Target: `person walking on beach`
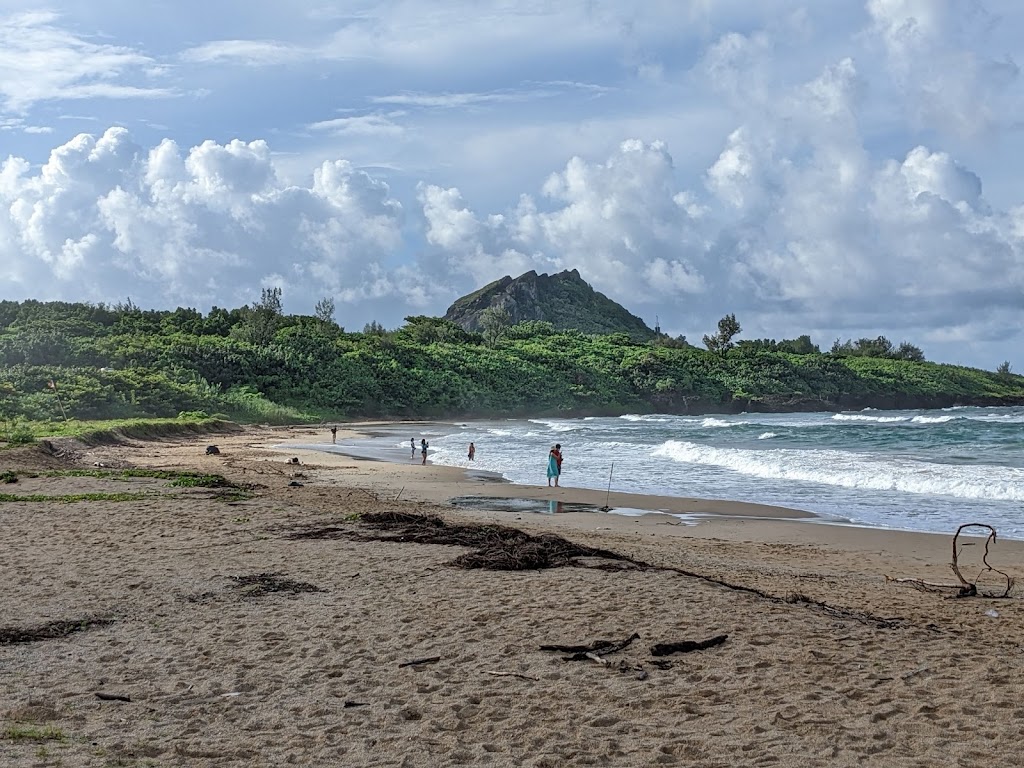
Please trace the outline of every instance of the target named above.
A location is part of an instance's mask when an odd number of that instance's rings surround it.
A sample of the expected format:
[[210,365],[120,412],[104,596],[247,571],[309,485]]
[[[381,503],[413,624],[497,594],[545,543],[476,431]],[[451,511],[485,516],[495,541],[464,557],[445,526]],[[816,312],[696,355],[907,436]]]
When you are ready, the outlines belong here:
[[548,486],[552,487],[552,478],[554,481],[554,486],[559,488],[559,479],[561,471],[562,457],[560,444],[555,444],[549,452],[547,472],[548,482]]
[[424,465],[426,464],[427,452],[429,445],[425,439],[421,439],[421,446],[422,464]]
[[336,426],[332,426],[330,432],[331,430],[332,438],[332,444],[336,443],[337,428]]
[[415,438],[410,438],[411,455],[411,459],[415,459],[416,451]]
[[469,443],[468,456],[468,461],[475,461],[475,446],[473,442]]

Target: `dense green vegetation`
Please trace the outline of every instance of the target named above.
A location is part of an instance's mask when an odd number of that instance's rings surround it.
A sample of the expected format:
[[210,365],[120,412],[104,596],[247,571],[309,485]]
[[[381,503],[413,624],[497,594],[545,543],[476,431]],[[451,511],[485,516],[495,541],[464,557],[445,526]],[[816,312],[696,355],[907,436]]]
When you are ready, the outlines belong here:
[[[623,333],[589,337],[577,331],[557,331],[546,322],[524,322],[485,337],[438,318],[412,317],[398,330],[387,331],[375,324],[361,333],[345,332],[331,320],[328,306],[315,317],[283,315],[279,296],[270,291],[254,306],[231,310],[215,308],[205,316],[195,310],[145,311],[130,304],[114,307],[61,303],[0,301],[0,438],[16,435],[26,422],[50,422],[52,431],[83,432],[81,424],[66,426],[64,420],[163,418],[179,422],[212,417],[250,422],[275,423],[361,417],[414,418],[767,410],[942,406],[954,404],[1007,404],[1024,402],[1024,378],[1007,370],[995,372],[866,354],[857,344],[823,354],[805,337],[790,341],[725,342],[713,352],[665,337],[639,343]],[[153,430],[152,421],[137,429]]]

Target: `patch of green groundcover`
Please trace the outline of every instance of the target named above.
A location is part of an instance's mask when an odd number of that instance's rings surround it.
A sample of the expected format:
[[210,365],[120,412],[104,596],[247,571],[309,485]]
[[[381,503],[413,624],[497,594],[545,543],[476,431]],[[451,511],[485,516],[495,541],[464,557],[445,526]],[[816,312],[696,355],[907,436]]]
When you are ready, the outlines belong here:
[[35,473],[40,476],[49,477],[87,477],[105,479],[127,480],[134,478],[147,478],[169,480],[169,486],[185,487],[226,488],[235,485],[221,475],[184,471],[162,470],[135,468],[127,469],[88,469],[54,470]]
[[64,741],[66,737],[61,729],[51,726],[41,726],[12,724],[4,727],[0,733],[0,737],[13,741],[32,741],[36,742],[49,741]]
[[97,501],[118,502],[139,501],[154,497],[153,493],[90,493],[51,495],[41,494],[27,494],[23,495],[2,493],[0,497],[0,502],[30,502],[53,503],[73,503],[87,501]]

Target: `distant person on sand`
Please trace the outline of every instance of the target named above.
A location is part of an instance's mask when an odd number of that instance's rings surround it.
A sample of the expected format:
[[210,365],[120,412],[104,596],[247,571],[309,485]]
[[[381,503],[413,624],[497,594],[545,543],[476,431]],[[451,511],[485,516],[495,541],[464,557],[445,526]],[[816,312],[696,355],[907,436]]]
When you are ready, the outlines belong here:
[[548,486],[552,486],[552,478],[554,481],[554,486],[559,488],[559,478],[561,473],[562,457],[560,444],[555,444],[551,449],[549,453],[547,470]]
[[411,457],[413,459],[415,458],[416,450],[415,439],[410,437]]
[[330,432],[331,430],[332,438],[332,444],[336,443],[337,430],[337,426],[332,426]]
[[427,453],[429,445],[425,439],[421,439],[421,446],[422,464],[425,465],[426,463]]
[[473,442],[469,443],[468,456],[469,461],[475,461],[475,450],[476,452],[475,446]]

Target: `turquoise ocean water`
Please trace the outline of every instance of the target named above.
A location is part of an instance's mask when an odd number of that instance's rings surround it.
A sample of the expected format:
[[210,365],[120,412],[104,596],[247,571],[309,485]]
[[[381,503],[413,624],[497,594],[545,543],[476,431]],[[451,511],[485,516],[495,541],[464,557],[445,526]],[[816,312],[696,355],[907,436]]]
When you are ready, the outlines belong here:
[[[465,451],[471,440],[478,448],[474,468],[493,471],[516,483],[544,484],[547,451],[555,441],[562,444],[565,457],[563,485],[605,490],[612,470],[612,490],[747,501],[791,507],[863,525],[948,533],[965,521],[993,524],[1003,537],[1024,539],[1024,408],[961,408],[938,410],[831,413],[716,415],[700,416],[636,415],[608,418],[512,420],[467,423],[431,440],[430,458],[435,463],[470,467]],[[408,448],[407,438],[398,445]]]

